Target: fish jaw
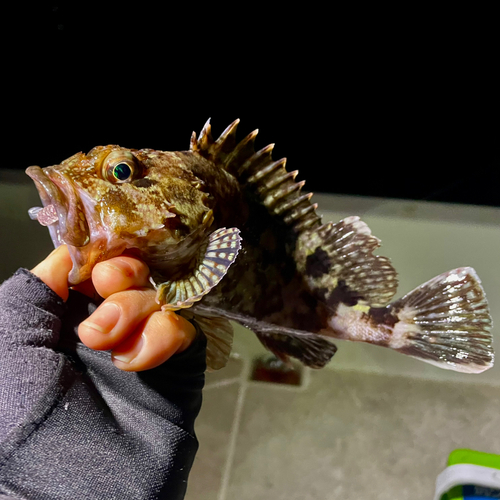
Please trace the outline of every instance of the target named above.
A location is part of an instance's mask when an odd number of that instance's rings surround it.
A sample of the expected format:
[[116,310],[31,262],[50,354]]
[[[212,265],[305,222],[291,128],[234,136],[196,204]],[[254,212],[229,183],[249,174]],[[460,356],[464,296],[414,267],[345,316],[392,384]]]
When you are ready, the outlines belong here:
[[76,199],[76,194],[73,189],[67,189],[69,183],[61,176],[59,176],[59,182],[55,182],[54,177],[50,175],[50,169],[42,169],[37,166],[31,166],[26,171],[27,175],[34,181],[44,207],[45,211],[51,210],[58,218],[51,224],[47,224],[53,243],[56,248],[62,244],[77,246],[83,246],[87,244],[89,240],[89,232],[85,214],[81,206]]
[[73,263],[73,266],[68,276],[68,282],[71,287],[90,278],[95,265],[100,262],[122,254],[126,247],[125,242],[114,239],[100,238],[95,240],[83,247],[76,247],[68,245],[69,252]]
[[68,247],[73,265],[68,277],[68,282],[70,286],[78,284],[90,278],[92,270],[96,263],[121,254],[126,247],[125,242],[117,238],[112,234],[103,230],[96,218],[92,215],[94,206],[91,200],[85,198],[69,180],[55,169],[49,167],[42,169],[37,166],[31,166],[26,171],[27,175],[34,181],[44,208],[40,210],[30,210],[30,216],[36,219],[40,218],[39,223],[47,226],[53,243],[56,248],[65,243]]

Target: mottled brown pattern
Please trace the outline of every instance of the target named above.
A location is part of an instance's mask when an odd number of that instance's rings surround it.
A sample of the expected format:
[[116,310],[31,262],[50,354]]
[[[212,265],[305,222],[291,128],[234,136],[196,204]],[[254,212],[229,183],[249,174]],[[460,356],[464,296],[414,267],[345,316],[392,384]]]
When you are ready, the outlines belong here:
[[[287,172],[284,159],[273,161],[271,145],[255,151],[256,130],[237,143],[235,121],[214,141],[208,122],[198,138],[193,134],[189,151],[174,152],[129,149],[114,145],[96,147],[87,154],[78,153],[58,165],[46,168],[30,167],[27,172],[35,182],[48,213],[57,214],[59,220],[48,226],[55,244],[68,243],[74,266],[68,278],[73,285],[88,278],[95,264],[125,251],[142,259],[148,264],[157,289],[159,302],[171,310],[190,308],[190,313],[204,317],[207,329],[213,317],[235,320],[252,329],[266,347],[282,359],[292,355],[311,367],[323,367],[337,350],[322,334],[387,345],[413,354],[420,349],[413,345],[407,348],[405,342],[421,342],[425,339],[408,317],[409,332],[399,331],[393,346],[390,331],[404,321],[397,315],[405,304],[384,308],[396,291],[397,275],[389,260],[371,253],[381,244],[358,217],[350,217],[336,224],[322,224],[310,194],[301,193],[305,181],[296,182],[297,171]],[[474,286],[475,274],[466,272],[463,279],[479,292],[478,301],[483,301],[481,285]],[[427,346],[424,357],[433,359],[432,348]],[[439,276],[431,285],[431,291],[441,283]],[[486,330],[484,352],[490,353]],[[483,359],[485,364],[492,360],[492,355]],[[488,328],[486,309],[483,324]]]
[[[321,337],[314,338],[310,332],[318,331],[325,326],[326,314],[317,315],[318,303],[302,286],[291,251],[294,247],[296,236],[278,216],[258,201],[262,191],[246,185],[220,165],[204,157],[197,151],[169,152],[129,149],[111,145],[92,149],[87,155],[79,153],[58,165],[41,170],[33,167],[29,172],[36,182],[50,183],[65,201],[67,214],[72,210],[66,195],[70,192],[76,193],[90,240],[87,244],[70,246],[74,267],[70,277],[75,284],[89,277],[92,266],[125,250],[147,261],[156,283],[168,282],[169,290],[174,290],[172,280],[181,279],[196,266],[208,235],[220,227],[237,227],[242,231],[243,249],[223,281],[199,304],[238,314],[243,324],[255,319],[262,327],[256,332],[267,347],[279,354],[281,349],[289,355],[299,356],[302,348],[304,361],[311,365],[324,364],[334,352],[334,347]],[[113,161],[108,167],[110,158],[124,158],[133,170],[129,182],[118,182],[112,176]],[[63,239],[60,235],[53,236],[56,244],[67,242],[78,230],[66,220],[67,234]],[[251,151],[248,140],[245,147],[238,150],[240,161],[246,161]],[[318,362],[318,348],[321,344],[325,349]],[[290,329],[288,334],[279,333],[281,327]],[[288,183],[290,178],[280,174],[283,182]],[[277,171],[284,170],[284,162],[279,163]],[[279,181],[270,183],[272,189],[280,185]],[[52,196],[44,200],[45,205],[51,204]],[[298,204],[308,202],[309,198],[302,197]],[[302,337],[293,331],[303,331]],[[316,355],[307,354],[312,348]]]

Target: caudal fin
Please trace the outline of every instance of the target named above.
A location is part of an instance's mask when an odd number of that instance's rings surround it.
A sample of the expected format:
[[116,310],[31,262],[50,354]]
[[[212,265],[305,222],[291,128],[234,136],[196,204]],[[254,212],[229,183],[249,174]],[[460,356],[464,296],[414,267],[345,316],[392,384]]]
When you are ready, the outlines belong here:
[[389,306],[391,316],[397,318],[388,346],[398,351],[445,369],[468,373],[480,373],[492,367],[494,362],[493,340],[491,333],[492,322],[486,298],[479,278],[473,268],[466,267],[454,269],[430,280]]

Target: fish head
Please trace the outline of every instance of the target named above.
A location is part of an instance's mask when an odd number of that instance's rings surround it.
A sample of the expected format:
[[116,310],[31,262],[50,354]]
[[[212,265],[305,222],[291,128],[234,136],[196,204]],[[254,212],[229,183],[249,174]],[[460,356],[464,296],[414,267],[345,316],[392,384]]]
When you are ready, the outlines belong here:
[[146,149],[137,150],[111,145],[94,147],[88,154],[77,153],[58,165],[42,168],[37,166],[29,167],[26,172],[34,181],[44,207],[32,213],[41,224],[48,226],[54,246],[67,244],[74,265],[69,276],[69,284],[74,285],[89,278],[95,264],[128,251],[156,267],[167,266],[169,261],[178,265],[194,257],[197,245],[205,235],[213,220],[212,198],[204,189],[204,183],[183,165],[182,158],[176,153],[165,152]]

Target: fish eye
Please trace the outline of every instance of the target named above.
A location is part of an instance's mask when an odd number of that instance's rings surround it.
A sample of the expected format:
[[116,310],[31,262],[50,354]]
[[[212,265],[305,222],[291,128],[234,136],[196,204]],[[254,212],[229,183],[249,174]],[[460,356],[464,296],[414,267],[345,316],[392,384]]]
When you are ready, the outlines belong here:
[[113,167],[112,174],[118,181],[124,182],[130,179],[133,173],[132,168],[128,164],[124,162],[119,163]]
[[141,176],[141,168],[139,163],[130,151],[117,150],[110,153],[105,159],[102,165],[102,177],[112,183],[125,183],[130,182]]

